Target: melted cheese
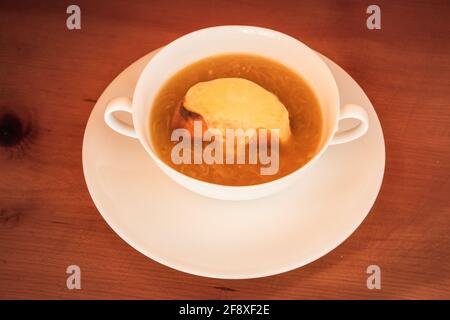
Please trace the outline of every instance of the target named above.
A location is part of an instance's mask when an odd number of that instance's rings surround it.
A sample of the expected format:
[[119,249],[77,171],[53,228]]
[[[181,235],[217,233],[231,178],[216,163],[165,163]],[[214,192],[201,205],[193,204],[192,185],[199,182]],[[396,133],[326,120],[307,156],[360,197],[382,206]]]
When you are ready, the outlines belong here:
[[291,133],[289,123],[289,114],[286,108],[278,99],[275,95],[253,82],[242,78],[223,78],[199,83],[190,88],[185,96],[183,104],[186,109],[202,116],[208,127],[218,129],[224,133],[226,129],[279,129],[280,140],[284,141],[288,139]]

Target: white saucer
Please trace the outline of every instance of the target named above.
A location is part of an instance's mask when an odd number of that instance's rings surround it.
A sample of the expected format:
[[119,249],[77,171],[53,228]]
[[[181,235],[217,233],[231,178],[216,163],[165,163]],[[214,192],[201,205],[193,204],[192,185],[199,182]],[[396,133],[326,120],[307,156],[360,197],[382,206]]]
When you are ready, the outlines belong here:
[[341,94],[341,103],[355,103],[365,107],[369,114],[370,128],[364,137],[350,143],[330,147],[318,162],[309,168],[292,188],[263,199],[239,202],[230,202],[206,198],[188,191],[174,182],[157,168],[150,157],[136,140],[119,135],[108,127],[102,119],[106,104],[111,98],[127,95],[131,97],[140,71],[156,52],[152,52],[139,60],[125,70],[111,83],[98,100],[89,118],[83,141],[83,167],[87,186],[97,208],[114,231],[131,246],[145,255],[167,266],[186,272],[202,276],[233,279],[252,278],[272,275],[298,268],[315,260],[328,253],[345,240],[359,226],[373,205],[382,183],[385,163],[385,151],[383,135],[379,121],[371,103],[361,88],[346,72],[327,58],[323,57],[336,77]]

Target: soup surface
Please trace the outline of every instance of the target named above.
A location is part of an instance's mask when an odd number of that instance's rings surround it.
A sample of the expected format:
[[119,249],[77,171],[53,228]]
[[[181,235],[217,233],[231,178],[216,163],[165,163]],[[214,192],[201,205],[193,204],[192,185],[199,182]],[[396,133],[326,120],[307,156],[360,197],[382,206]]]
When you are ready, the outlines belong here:
[[[245,54],[225,54],[210,57],[196,62],[184,68],[171,77],[162,87],[156,97],[150,117],[150,127],[154,148],[160,158],[171,167],[184,174],[197,179],[212,183],[237,186],[258,184],[274,180],[293,172],[304,165],[317,153],[321,138],[323,121],[318,100],[309,85],[296,73],[285,66],[273,60],[260,56]],[[173,164],[171,157],[172,148],[178,143],[171,141],[172,128],[171,121],[173,116],[189,88],[200,82],[223,78],[232,78],[232,77],[250,80],[276,95],[288,110],[291,132],[290,140],[279,145],[279,171],[275,174],[262,176],[260,168],[268,166],[260,163],[254,164],[205,164]]]

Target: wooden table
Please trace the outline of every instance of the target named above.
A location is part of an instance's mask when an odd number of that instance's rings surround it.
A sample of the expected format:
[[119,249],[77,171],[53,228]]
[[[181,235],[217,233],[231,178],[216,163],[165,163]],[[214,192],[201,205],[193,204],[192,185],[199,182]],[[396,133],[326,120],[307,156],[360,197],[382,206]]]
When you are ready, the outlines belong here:
[[[450,298],[450,30],[448,1],[376,1],[381,9],[382,30],[369,30],[366,26],[368,1],[170,1],[75,1],[81,8],[81,30],[67,30],[66,23],[68,1],[1,1],[0,9],[0,298],[64,298],[229,299],[303,299],[316,298],[387,299]],[[81,154],[84,129],[96,100],[113,78],[136,59],[186,33],[203,27],[224,24],[243,24],[269,27],[292,35],[333,60],[347,70],[364,89],[375,106],[385,134],[387,159],[385,176],[381,192],[369,216],[351,237],[328,255],[302,268],[284,274],[260,279],[233,281],[203,278],[176,271],[150,260],[133,249],[117,236],[101,217],[88,194],[82,171]],[[66,267],[72,264],[80,265],[82,272],[82,290],[68,290],[66,286]],[[380,265],[382,272],[382,290],[368,290],[366,268],[372,264]]]

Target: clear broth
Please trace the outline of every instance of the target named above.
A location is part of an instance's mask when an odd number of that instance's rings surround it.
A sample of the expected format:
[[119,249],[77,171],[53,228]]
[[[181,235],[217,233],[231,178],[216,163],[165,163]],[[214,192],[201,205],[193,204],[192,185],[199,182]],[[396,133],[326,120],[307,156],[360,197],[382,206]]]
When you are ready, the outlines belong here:
[[[150,118],[150,128],[152,135],[153,144],[158,155],[164,162],[176,170],[193,178],[216,184],[238,186],[259,184],[278,179],[291,173],[304,165],[316,154],[321,140],[323,123],[320,105],[314,93],[307,83],[296,73],[287,67],[273,60],[260,56],[245,54],[225,54],[205,58],[186,67],[175,74],[162,86],[155,100]],[[197,83],[225,77],[240,77],[254,82],[276,95],[288,110],[292,136],[286,143],[280,144],[279,155],[279,171],[273,175],[261,175],[260,170],[261,164],[185,164],[175,165],[171,160],[171,151],[176,142],[170,140],[172,131],[171,122],[172,117],[177,107],[190,87]]]

